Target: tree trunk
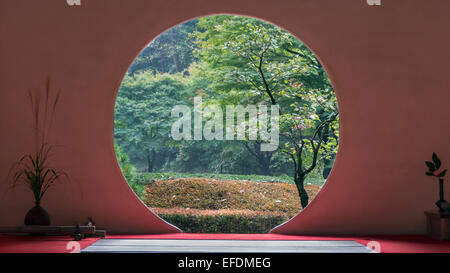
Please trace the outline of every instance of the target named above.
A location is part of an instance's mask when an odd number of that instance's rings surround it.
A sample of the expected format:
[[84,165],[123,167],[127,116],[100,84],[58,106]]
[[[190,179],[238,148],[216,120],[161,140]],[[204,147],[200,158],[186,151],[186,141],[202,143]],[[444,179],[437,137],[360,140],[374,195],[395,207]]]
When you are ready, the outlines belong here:
[[151,159],[150,155],[147,155],[147,163],[148,165],[147,170],[148,172],[152,172],[153,170],[153,161]]
[[309,197],[304,187],[304,176],[298,175],[296,175],[294,180],[298,190],[302,208],[304,209],[308,204],[309,202]]
[[327,179],[330,173],[332,168],[330,167],[329,166],[329,165],[331,161],[332,160],[325,159],[323,160],[324,168],[322,174],[323,178],[326,179]]
[[270,172],[269,168],[265,168],[262,173],[264,176],[271,176],[271,172]]
[[[327,179],[329,174],[331,171],[331,167],[329,167],[329,163],[332,161],[328,159],[323,159],[324,168],[322,174],[322,175],[324,179]],[[322,136],[323,142],[325,144],[328,142],[329,138],[329,128],[328,126],[324,128],[323,137]]]
[[261,170],[262,170],[262,174],[266,176],[271,176],[270,165],[270,160],[267,160],[267,158],[262,158],[260,162]]
[[154,163],[156,155],[155,151],[153,150],[151,150],[147,155],[148,172],[153,172],[154,167]]
[[250,153],[257,161],[261,170],[262,175],[270,176],[272,174],[270,170],[271,161],[273,154],[273,152],[261,152],[260,150],[261,144],[259,143],[254,144],[254,150],[246,143],[244,143],[244,145]]
[[178,55],[176,49],[176,43],[174,35],[175,34],[174,31],[176,30],[172,29],[170,32],[171,42],[173,49],[173,59],[175,67],[175,72],[178,73],[180,72],[178,57]]

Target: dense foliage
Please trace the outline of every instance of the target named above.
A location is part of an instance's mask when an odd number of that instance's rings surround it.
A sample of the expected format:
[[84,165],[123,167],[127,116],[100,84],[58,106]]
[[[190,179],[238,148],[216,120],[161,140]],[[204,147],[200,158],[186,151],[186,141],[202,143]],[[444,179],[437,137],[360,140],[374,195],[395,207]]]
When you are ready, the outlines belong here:
[[[338,112],[336,99],[330,82],[321,64],[306,46],[289,33],[271,24],[252,18],[222,15],[205,17],[182,24],[163,33],[144,50],[132,65],[120,88],[116,106],[115,129],[115,139],[139,171],[154,172],[174,172],[262,175],[271,176],[290,176],[300,194],[302,208],[308,204],[309,196],[304,186],[307,179],[326,179],[331,168],[338,144]],[[265,143],[264,139],[225,141],[216,140],[206,141],[175,141],[171,138],[170,129],[173,122],[170,112],[175,105],[182,104],[192,107],[194,96],[201,96],[204,105],[217,104],[223,107],[227,105],[280,105],[280,148],[275,151],[261,151],[260,146]]]
[[260,213],[260,214],[251,215],[234,213],[230,214],[198,215],[175,213],[167,213],[161,212],[157,214],[170,223],[176,226],[186,233],[231,233],[258,234],[267,233],[274,227],[283,223],[288,219],[284,216]]
[[115,146],[115,151],[118,161],[119,165],[126,180],[133,190],[141,199],[145,197],[145,188],[138,178],[137,173],[135,168],[130,162],[128,155],[122,151],[122,150],[116,143]]
[[153,70],[162,73],[172,73],[170,74],[181,72],[188,68],[194,61],[194,57],[192,53],[193,44],[188,35],[193,32],[196,26],[197,20],[193,20],[174,27],[163,33],[148,45],[133,63],[129,69],[129,73],[133,74],[149,70]]

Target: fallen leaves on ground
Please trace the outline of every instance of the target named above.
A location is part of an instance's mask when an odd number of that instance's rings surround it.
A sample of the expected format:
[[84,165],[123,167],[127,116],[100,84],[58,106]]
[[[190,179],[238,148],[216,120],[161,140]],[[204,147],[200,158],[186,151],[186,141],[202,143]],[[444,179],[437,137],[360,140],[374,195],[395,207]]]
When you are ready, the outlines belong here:
[[[211,215],[227,214],[258,215],[267,214],[285,216],[290,218],[296,215],[301,209],[301,207],[297,189],[295,185],[286,183],[262,183],[243,181],[223,180],[219,180],[204,178],[178,178],[180,179],[162,180],[157,180],[146,187],[145,204],[158,214],[168,214]],[[311,201],[320,190],[320,186],[314,185],[305,185],[305,188],[308,193]]]

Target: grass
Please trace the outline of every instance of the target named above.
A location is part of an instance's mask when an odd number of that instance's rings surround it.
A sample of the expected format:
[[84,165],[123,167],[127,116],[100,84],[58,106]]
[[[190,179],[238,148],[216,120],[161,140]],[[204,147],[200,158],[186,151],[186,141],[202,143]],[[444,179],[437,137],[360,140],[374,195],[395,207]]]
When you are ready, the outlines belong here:
[[[247,175],[227,174],[203,173],[189,173],[167,172],[155,172],[151,173],[139,173],[139,179],[144,184],[148,183],[152,180],[167,180],[183,178],[204,178],[220,180],[246,181],[257,182],[268,182],[287,183],[294,184],[293,178],[289,176],[284,174],[280,176]],[[309,184],[322,186],[326,180],[322,178],[318,178],[313,177],[307,178],[305,184]]]

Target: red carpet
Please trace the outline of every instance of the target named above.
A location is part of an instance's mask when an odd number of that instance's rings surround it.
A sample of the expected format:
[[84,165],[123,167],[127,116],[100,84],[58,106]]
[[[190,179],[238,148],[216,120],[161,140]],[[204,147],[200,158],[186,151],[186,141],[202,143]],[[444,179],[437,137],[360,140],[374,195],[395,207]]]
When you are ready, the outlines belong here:
[[124,239],[194,239],[249,240],[353,240],[359,243],[366,245],[371,241],[379,243],[381,253],[450,253],[450,241],[444,242],[432,239],[428,237],[420,235],[408,235],[386,236],[343,237],[323,236],[304,236],[290,235],[268,234],[200,234],[178,233],[174,233],[172,234],[138,235],[113,235],[107,236],[107,238]]
[[[242,240],[353,240],[365,245],[372,241],[378,243],[380,247],[380,252],[385,253],[450,253],[450,242],[444,242],[436,240],[423,236],[378,236],[356,237],[301,236],[289,235],[267,234],[198,234],[176,233],[174,234],[136,235],[110,235],[106,238],[117,239],[209,239]],[[5,236],[0,235],[0,253],[69,253],[73,250],[68,243],[72,242],[72,238],[64,236],[32,237],[28,236]],[[80,241],[80,248],[82,249],[97,241],[98,239],[91,238]]]
[[0,253],[70,253],[73,251],[77,251],[78,246],[75,244],[78,243],[81,250],[92,244],[98,240],[98,238],[91,238],[85,239],[79,242],[74,242],[72,237],[66,236],[18,236],[0,235]]

